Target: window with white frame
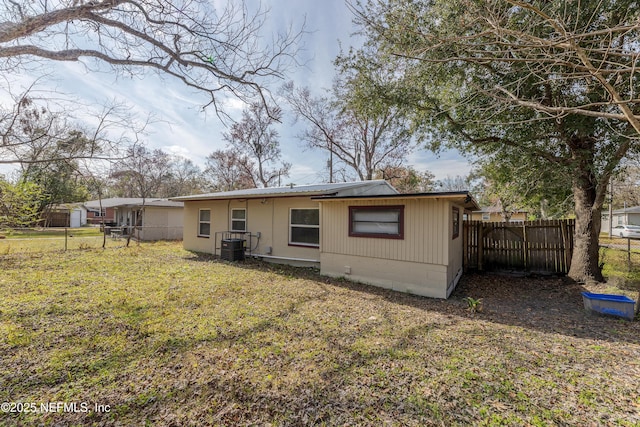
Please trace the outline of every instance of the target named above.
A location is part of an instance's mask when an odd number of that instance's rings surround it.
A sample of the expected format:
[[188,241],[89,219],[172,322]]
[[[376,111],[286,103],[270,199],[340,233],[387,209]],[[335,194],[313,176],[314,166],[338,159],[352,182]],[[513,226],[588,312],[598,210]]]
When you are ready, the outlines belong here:
[[404,239],[404,206],[349,206],[349,237],[368,237],[379,238],[400,239]]
[[482,220],[485,221],[489,221],[490,219],[490,213],[482,213]]
[[290,209],[289,234],[289,244],[294,245],[315,247],[319,247],[320,230],[319,221],[319,208],[307,208],[303,209],[295,208]]
[[246,223],[246,208],[235,208],[231,210],[231,231],[238,232],[247,232]]
[[211,221],[211,211],[208,209],[199,209],[198,230],[198,237],[210,237]]
[[102,208],[102,210],[98,209],[90,211],[92,212],[94,217],[105,217],[106,215],[106,208]]

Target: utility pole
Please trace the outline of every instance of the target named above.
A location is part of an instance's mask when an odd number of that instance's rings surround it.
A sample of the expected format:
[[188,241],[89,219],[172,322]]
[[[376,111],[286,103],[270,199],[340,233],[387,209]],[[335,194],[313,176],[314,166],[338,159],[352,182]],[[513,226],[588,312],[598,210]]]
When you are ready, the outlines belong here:
[[329,183],[333,183],[333,144],[334,143],[330,142],[330,157],[328,162],[329,164]]
[[608,226],[608,230],[609,238],[612,238],[613,218],[613,178],[610,178],[610,194],[609,205]]

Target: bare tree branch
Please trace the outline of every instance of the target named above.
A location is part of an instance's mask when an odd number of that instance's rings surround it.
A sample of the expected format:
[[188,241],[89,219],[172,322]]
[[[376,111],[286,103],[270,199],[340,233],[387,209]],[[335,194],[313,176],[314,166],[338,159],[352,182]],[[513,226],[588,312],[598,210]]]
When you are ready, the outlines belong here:
[[249,102],[259,100],[266,105],[269,96],[266,88],[274,79],[278,81],[295,62],[295,57],[304,28],[288,30],[273,36],[269,44],[263,32],[269,11],[261,8],[251,12],[244,3],[229,2],[225,8],[218,8],[211,2],[204,0],[109,0],[86,2],[59,1],[54,5],[38,2],[31,2],[20,5],[11,0],[1,0],[5,7],[0,9],[0,58],[4,58],[0,68],[13,71],[33,60],[79,61],[90,67],[88,59],[107,64],[120,73],[141,73],[146,69],[175,77],[190,87],[208,93],[209,103],[220,113],[221,93]]
[[120,103],[105,104],[99,112],[90,107],[79,109],[80,103],[54,102],[45,100],[53,96],[51,92],[39,93],[33,84],[25,91],[18,94],[9,93],[13,101],[9,108],[0,105],[0,164],[16,164],[25,165],[77,160],[112,161],[120,159],[124,148],[136,142],[146,127],[146,122],[141,123],[131,115],[127,106]]

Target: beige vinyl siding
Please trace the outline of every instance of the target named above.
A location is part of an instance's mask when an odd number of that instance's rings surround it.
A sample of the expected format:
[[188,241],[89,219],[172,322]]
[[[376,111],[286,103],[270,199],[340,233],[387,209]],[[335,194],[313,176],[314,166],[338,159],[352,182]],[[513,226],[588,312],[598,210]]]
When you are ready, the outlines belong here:
[[[321,274],[337,277],[343,276],[349,279],[382,287],[429,297],[447,298],[457,283],[462,269],[462,215],[465,208],[452,204],[449,200],[434,198],[407,198],[358,200],[323,201],[321,212]],[[404,239],[388,239],[376,237],[349,237],[349,206],[400,206],[404,206]],[[459,208],[460,220],[460,235],[453,240],[453,206]]]
[[[448,297],[455,287],[459,278],[462,273],[463,265],[463,219],[464,208],[465,207],[453,204],[447,204],[450,217],[449,220],[449,237],[451,240],[448,249],[447,278],[447,292],[446,297]],[[457,238],[453,239],[453,209],[454,207],[458,209],[459,215],[459,233]]]
[[[448,244],[448,229],[444,226],[449,215],[446,209],[450,204],[432,199],[393,199],[389,200],[367,200],[331,201],[323,202],[321,214],[321,245],[323,253],[345,254],[363,257],[443,265],[447,263],[449,254],[446,248]],[[349,237],[349,206],[386,206],[404,205],[404,239],[391,239],[371,237]]]
[[446,290],[447,266],[394,260],[378,260],[365,257],[341,254],[330,254],[322,252],[321,257],[321,274],[334,277],[344,277],[354,281],[365,283],[388,289],[436,298],[447,298]]

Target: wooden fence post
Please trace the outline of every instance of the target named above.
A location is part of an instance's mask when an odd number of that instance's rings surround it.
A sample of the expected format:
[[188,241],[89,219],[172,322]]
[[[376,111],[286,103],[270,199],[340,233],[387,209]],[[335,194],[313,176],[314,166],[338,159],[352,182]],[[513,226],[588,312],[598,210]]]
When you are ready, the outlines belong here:
[[529,270],[529,263],[528,261],[529,257],[529,253],[528,255],[529,248],[527,236],[527,232],[526,221],[523,221],[523,239],[522,243],[523,247],[523,262],[525,271]]
[[631,249],[630,240],[631,240],[628,236],[627,241],[627,260],[628,270],[630,273],[631,269]]
[[484,250],[484,225],[483,221],[478,223],[479,226],[477,230],[477,234],[478,244],[477,242],[478,250],[478,270],[483,272]]

